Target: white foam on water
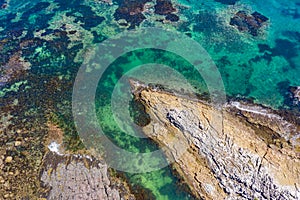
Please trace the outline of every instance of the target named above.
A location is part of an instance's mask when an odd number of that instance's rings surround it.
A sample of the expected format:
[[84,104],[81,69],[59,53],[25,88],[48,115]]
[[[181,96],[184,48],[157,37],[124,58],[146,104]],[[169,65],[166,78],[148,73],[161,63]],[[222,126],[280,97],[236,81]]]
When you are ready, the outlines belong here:
[[53,152],[59,155],[63,155],[64,154],[60,153],[59,148],[60,148],[60,144],[58,144],[58,143],[54,141],[52,142],[48,145],[48,149],[52,152]]

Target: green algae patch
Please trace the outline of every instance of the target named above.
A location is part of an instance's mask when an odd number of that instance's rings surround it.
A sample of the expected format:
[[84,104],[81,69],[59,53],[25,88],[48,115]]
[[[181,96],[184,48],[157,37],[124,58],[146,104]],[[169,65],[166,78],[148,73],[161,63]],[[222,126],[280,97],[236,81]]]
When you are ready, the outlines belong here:
[[0,97],[3,97],[7,94],[5,93],[12,92],[18,92],[19,90],[22,85],[25,85],[29,82],[27,80],[23,81],[17,82],[13,84],[8,88],[4,88],[0,90]]

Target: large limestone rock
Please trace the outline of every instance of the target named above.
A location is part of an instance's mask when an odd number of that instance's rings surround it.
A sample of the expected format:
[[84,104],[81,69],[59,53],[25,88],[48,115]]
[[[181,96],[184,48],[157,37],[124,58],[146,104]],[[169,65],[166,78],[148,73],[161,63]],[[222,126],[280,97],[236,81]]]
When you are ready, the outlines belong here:
[[[133,93],[137,99],[143,103],[152,120],[150,124],[144,127],[144,132],[162,146],[167,147],[170,151],[166,152],[167,158],[175,160],[174,166],[189,185],[194,194],[199,198],[210,199],[283,199],[289,200],[300,199],[300,179],[299,126],[290,115],[288,120],[282,115],[276,113],[270,109],[248,103],[236,102],[230,102],[218,109],[206,102],[187,96],[179,95],[174,92],[166,92],[132,80]],[[180,145],[175,145],[174,141],[178,141]],[[187,149],[183,149],[183,145],[187,145]]]

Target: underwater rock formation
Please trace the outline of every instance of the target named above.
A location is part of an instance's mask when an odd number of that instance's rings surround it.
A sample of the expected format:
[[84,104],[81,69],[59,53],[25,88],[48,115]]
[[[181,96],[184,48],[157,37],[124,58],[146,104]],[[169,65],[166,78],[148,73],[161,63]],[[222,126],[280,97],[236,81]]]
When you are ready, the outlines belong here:
[[174,8],[174,7],[171,0],[157,0],[155,6],[154,5],[155,10],[154,13],[160,15],[164,15],[166,16],[165,19],[170,21],[172,22],[176,22],[180,19],[178,15],[174,14],[175,11],[176,13],[176,8]]
[[[131,81],[132,91],[136,98],[144,104],[152,120],[150,124],[143,127],[144,133],[163,146],[167,147],[170,153],[166,153],[167,157],[175,160],[173,166],[189,185],[195,196],[205,199],[278,199],[295,200],[300,198],[300,148],[299,133],[300,127],[296,117],[294,122],[290,115],[288,120],[282,115],[268,108],[243,102],[232,101],[218,108],[209,103],[191,96],[179,94],[174,91],[168,91],[148,86],[136,81]],[[186,141],[187,149],[181,153],[182,145],[175,146],[173,141]]]
[[[119,21],[120,26],[129,26],[129,29],[135,28],[135,27],[140,25],[145,19],[146,21],[146,17],[143,12],[149,12],[149,7],[151,11],[152,10],[152,6],[150,5],[150,7],[145,6],[146,2],[151,4],[154,3],[153,0],[141,0],[143,1],[136,0],[130,1],[132,0],[124,0],[126,1],[121,1],[117,10],[115,11],[114,16],[115,20]],[[155,5],[153,9],[155,14],[162,15],[166,16],[166,20],[173,22],[179,21],[179,16],[175,15],[174,12],[178,11],[174,7],[171,1],[172,0],[157,0]]]
[[144,11],[144,7],[147,2],[152,1],[150,0],[141,0],[143,1],[136,0],[132,1],[128,0],[124,0],[126,1],[123,1],[117,10],[115,11],[114,16],[116,20],[125,19],[126,21],[126,22],[130,23],[130,28],[133,28],[137,26],[147,18],[141,13]]
[[157,0],[156,3],[155,7],[154,5],[155,11],[155,13],[161,15],[166,15],[176,11],[176,10],[173,6],[171,0]]
[[246,11],[240,11],[235,14],[235,15],[230,21],[230,25],[235,26],[237,27],[239,31],[244,32],[248,32],[252,35],[255,36],[257,36],[260,28],[265,25],[265,21],[266,23],[269,19],[265,16],[257,12],[255,12],[250,15],[248,15]]

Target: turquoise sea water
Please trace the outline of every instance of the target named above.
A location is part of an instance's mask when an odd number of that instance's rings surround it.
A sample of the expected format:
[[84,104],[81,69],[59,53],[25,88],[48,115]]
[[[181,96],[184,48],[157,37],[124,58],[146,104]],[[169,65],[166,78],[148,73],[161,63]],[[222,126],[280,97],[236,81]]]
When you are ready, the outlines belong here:
[[[0,9],[0,105],[4,108],[15,99],[19,99],[23,104],[19,111],[13,115],[26,118],[26,112],[30,110],[40,113],[42,124],[45,114],[54,113],[60,116],[63,122],[72,124],[70,106],[73,82],[86,54],[90,52],[87,48],[128,29],[138,29],[142,27],[159,27],[180,32],[192,38],[204,47],[218,67],[222,77],[228,97],[242,97],[278,109],[299,109],[292,105],[288,87],[300,85],[300,2],[284,0],[249,1],[245,0],[234,1],[192,0],[171,1],[175,10],[171,12],[180,18],[178,22],[165,21],[166,16],[154,12],[155,1],[135,0],[135,4],[128,6],[138,13],[136,8],[147,2],[149,9],[141,14],[127,14],[117,13],[118,9],[125,7],[129,1],[123,0],[113,0],[111,5],[97,0],[72,0],[34,1],[12,0],[8,2],[0,0],[0,5],[7,4],[6,8]],[[158,148],[151,141],[128,136],[120,130],[109,112],[111,95],[115,86],[123,74],[138,65],[152,63],[159,63],[179,69],[188,69],[182,74],[189,79],[198,92],[207,92],[206,85],[200,77],[195,76],[188,63],[167,52],[149,49],[133,52],[118,59],[110,66],[99,83],[99,91],[96,99],[99,122],[106,130],[108,134],[115,143],[134,152],[149,151]],[[155,172],[140,174],[125,174],[133,188],[145,188],[146,197],[160,199],[192,199],[181,182],[172,172],[172,168],[165,168]],[[235,27],[230,25],[230,21],[237,11],[246,11],[249,15],[256,11],[270,19],[259,29],[259,34],[255,37],[246,31],[241,32]],[[77,138],[74,129],[69,136]]]

